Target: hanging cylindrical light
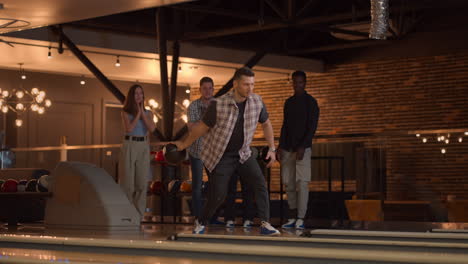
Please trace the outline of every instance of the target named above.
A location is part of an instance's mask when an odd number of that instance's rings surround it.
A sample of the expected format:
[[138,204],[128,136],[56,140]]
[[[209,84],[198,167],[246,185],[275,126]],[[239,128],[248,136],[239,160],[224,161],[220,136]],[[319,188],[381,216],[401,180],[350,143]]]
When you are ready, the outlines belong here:
[[371,0],[371,23],[369,35],[369,38],[374,39],[382,39],[382,40],[386,39],[386,35],[388,28],[389,11],[389,7],[388,0]]

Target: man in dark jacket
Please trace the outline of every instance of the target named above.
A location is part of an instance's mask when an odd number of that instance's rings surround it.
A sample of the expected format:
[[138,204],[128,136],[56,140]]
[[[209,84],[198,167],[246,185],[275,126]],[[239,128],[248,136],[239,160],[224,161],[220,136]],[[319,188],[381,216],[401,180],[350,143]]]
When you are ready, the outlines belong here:
[[316,131],[319,115],[319,108],[316,100],[305,91],[306,83],[306,74],[302,71],[295,71],[292,75],[294,95],[287,99],[284,106],[284,114],[278,154],[278,159],[281,163],[281,173],[283,182],[285,185],[288,198],[288,204],[290,209],[288,222],[282,225],[283,228],[289,228],[304,229],[304,219],[307,209],[309,193],[308,185],[311,178],[311,153],[312,139]]

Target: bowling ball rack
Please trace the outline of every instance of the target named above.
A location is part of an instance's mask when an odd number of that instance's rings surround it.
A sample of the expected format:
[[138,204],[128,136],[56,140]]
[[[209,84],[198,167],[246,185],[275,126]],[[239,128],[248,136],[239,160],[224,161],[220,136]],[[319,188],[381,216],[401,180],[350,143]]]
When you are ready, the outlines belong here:
[[33,200],[44,199],[52,197],[52,192],[18,192],[14,193],[0,193],[0,208],[2,208],[2,217],[7,219],[7,223],[8,227],[17,227],[21,217],[27,214],[26,210],[27,211],[30,205]]

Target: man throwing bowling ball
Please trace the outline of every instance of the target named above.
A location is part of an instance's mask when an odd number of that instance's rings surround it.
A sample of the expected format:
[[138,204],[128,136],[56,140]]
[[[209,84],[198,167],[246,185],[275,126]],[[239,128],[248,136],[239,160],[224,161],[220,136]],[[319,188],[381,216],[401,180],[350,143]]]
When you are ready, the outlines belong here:
[[261,219],[261,235],[277,235],[281,233],[269,224],[269,197],[264,177],[255,158],[251,156],[250,145],[259,121],[262,125],[264,134],[269,146],[269,151],[266,158],[270,160],[266,167],[271,167],[276,160],[275,155],[276,150],[274,142],[273,131],[266,108],[260,96],[253,93],[254,83],[254,73],[250,68],[244,67],[236,70],[233,79],[233,90],[219,97],[209,105],[201,121],[197,122],[182,141],[171,142],[177,145],[178,150],[183,150],[192,144],[198,137],[205,136],[201,152],[201,159],[211,175],[208,193],[208,200],[199,222],[193,230],[193,234],[204,234],[206,222],[214,215],[218,208],[225,200],[230,179],[235,174],[244,175],[247,183],[255,193],[258,215]]

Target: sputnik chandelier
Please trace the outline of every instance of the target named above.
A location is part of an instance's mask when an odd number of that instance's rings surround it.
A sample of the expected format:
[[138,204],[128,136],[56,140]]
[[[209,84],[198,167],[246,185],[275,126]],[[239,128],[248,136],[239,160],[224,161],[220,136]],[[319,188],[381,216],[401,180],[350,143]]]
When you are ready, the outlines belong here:
[[39,114],[44,114],[46,109],[50,107],[52,103],[50,99],[46,99],[46,95],[45,91],[42,91],[37,88],[33,88],[29,91],[23,88],[22,81],[26,79],[27,77],[22,67],[23,63],[20,63],[20,75],[21,81],[20,88],[9,91],[9,90],[0,88],[0,108],[2,113],[6,114],[10,111],[16,112],[17,116],[15,121],[15,125],[20,128],[23,124],[23,120],[22,116],[26,111],[30,110]]
[[440,150],[441,154],[447,154],[447,147],[451,144],[458,144],[464,142],[464,137],[468,136],[468,130],[462,129],[452,129],[450,130],[423,131],[418,132],[414,135],[419,139],[420,139],[422,143],[426,143],[431,142],[440,144]]
[[[148,110],[152,111],[153,115],[153,122],[157,124],[159,120],[162,119],[162,110],[159,103],[154,99],[153,100],[152,98],[148,100],[148,106],[144,107]],[[188,99],[184,99],[182,103],[182,105],[177,102],[175,102],[176,107],[175,112],[175,116],[177,116],[183,120],[186,124],[188,122],[188,118],[186,114],[187,109],[190,104],[190,102]]]

